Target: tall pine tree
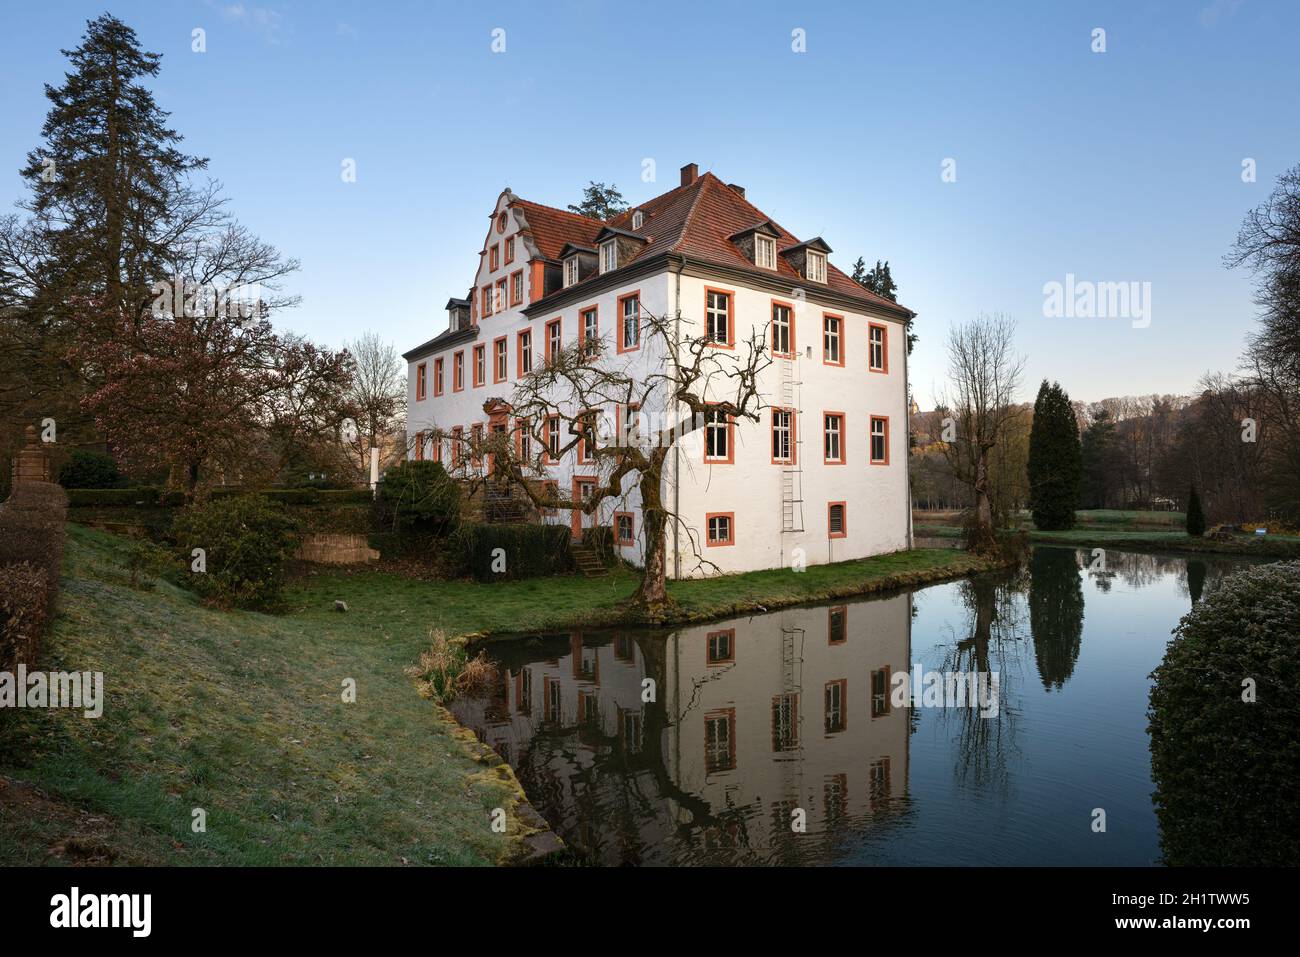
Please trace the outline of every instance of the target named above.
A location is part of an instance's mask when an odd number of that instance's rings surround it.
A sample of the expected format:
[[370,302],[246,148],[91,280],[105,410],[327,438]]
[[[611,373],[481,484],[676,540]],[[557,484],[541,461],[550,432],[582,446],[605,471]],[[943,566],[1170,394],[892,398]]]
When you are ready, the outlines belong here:
[[1078,502],[1081,467],[1080,441],[1076,419],[1068,396],[1058,383],[1049,383],[1043,380],[1035,404],[1027,464],[1030,505],[1035,525],[1042,530],[1064,530],[1074,526],[1074,511]]

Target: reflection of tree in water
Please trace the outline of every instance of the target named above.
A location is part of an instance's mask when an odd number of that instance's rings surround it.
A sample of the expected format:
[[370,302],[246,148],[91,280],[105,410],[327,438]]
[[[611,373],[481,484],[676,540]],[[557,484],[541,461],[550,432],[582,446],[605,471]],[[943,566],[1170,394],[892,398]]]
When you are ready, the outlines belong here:
[[959,595],[971,615],[964,627],[966,638],[957,641],[946,650],[940,670],[947,672],[974,672],[986,674],[995,670],[999,675],[999,698],[997,712],[984,717],[978,707],[940,708],[941,720],[957,722],[954,736],[957,780],[959,784],[978,788],[1007,787],[1009,756],[1015,752],[1015,709],[1010,706],[1013,677],[1021,671],[1023,612],[1018,599],[1025,585],[1022,572],[1010,578],[982,576],[959,583]]
[[1188,560],[1186,573],[1188,594],[1194,606],[1201,600],[1204,589],[1206,574],[1206,563],[1200,560]]
[[1034,549],[1030,562],[1029,607],[1030,626],[1039,675],[1046,690],[1060,690],[1073,673],[1080,650],[1084,604],[1077,554],[1073,549],[1039,547]]

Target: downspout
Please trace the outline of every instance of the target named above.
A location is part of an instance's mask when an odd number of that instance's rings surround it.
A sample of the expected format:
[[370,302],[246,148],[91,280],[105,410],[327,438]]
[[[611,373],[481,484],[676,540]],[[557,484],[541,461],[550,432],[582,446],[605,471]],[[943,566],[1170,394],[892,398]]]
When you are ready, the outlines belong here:
[[[675,440],[673,446],[673,479],[674,483],[673,506],[674,521],[673,530],[674,569],[673,574],[674,580],[679,580],[680,573],[679,527],[680,453],[679,440]],[[674,353],[674,367],[675,389],[680,387],[679,345],[680,341],[680,281],[685,262],[684,255],[680,260],[675,271],[674,306],[675,313],[673,349]],[[674,417],[680,412],[680,403],[674,399]]]
[[[904,364],[903,368],[904,388],[904,412],[906,451],[904,460],[905,478],[906,540],[908,551],[914,547],[910,477],[911,435],[910,407],[911,401],[908,374],[909,341],[908,332],[910,320],[903,325]],[[915,318],[914,312],[911,319]]]

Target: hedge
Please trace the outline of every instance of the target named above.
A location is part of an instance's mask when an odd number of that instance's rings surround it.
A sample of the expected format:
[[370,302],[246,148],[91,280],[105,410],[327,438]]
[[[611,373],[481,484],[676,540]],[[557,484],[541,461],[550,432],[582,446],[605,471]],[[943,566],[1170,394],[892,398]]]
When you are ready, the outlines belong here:
[[[256,494],[233,497],[224,497],[185,509],[174,520],[172,532],[178,554],[186,564],[185,583],[210,602],[222,606],[269,609],[279,605],[284,579],[284,562],[296,552],[298,526],[282,506]],[[201,556],[195,556],[194,549],[203,549]]]
[[0,670],[13,670],[17,662],[32,662],[38,653],[40,641],[53,617],[61,571],[67,503],[66,493],[53,483],[29,482],[18,486],[0,511]]
[[[571,533],[569,525],[549,524],[488,524],[463,522],[448,543],[458,549],[462,568],[477,579],[485,582],[547,576],[572,571],[573,565],[569,544]],[[495,555],[496,548],[503,550]]]
[[[73,489],[68,492],[71,507],[128,507],[142,505],[159,505],[167,507],[183,507],[186,503],[184,493],[152,486],[139,486],[119,489]],[[214,500],[250,494],[259,494],[272,501],[288,505],[369,505],[373,494],[367,489],[332,490],[309,488],[250,490],[234,487],[219,487],[212,490],[211,496]]]
[[1165,863],[1178,866],[1277,866],[1300,861],[1300,820],[1295,803],[1300,784],[1300,711],[1295,704],[1300,658],[1300,562],[1254,566],[1226,578],[1182,619],[1159,667],[1154,670],[1148,715],[1155,805]]

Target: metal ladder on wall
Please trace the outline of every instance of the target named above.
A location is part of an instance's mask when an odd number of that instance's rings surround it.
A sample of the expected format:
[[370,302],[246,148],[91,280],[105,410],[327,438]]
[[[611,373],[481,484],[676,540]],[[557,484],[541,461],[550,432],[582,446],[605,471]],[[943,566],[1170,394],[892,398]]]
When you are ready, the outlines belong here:
[[800,383],[795,377],[794,359],[777,358],[780,369],[780,397],[782,407],[793,410],[791,418],[791,448],[794,464],[783,467],[781,475],[782,517],[782,532],[800,532],[804,531],[803,520],[801,470],[802,456],[799,449],[802,444],[801,412],[798,390]]

